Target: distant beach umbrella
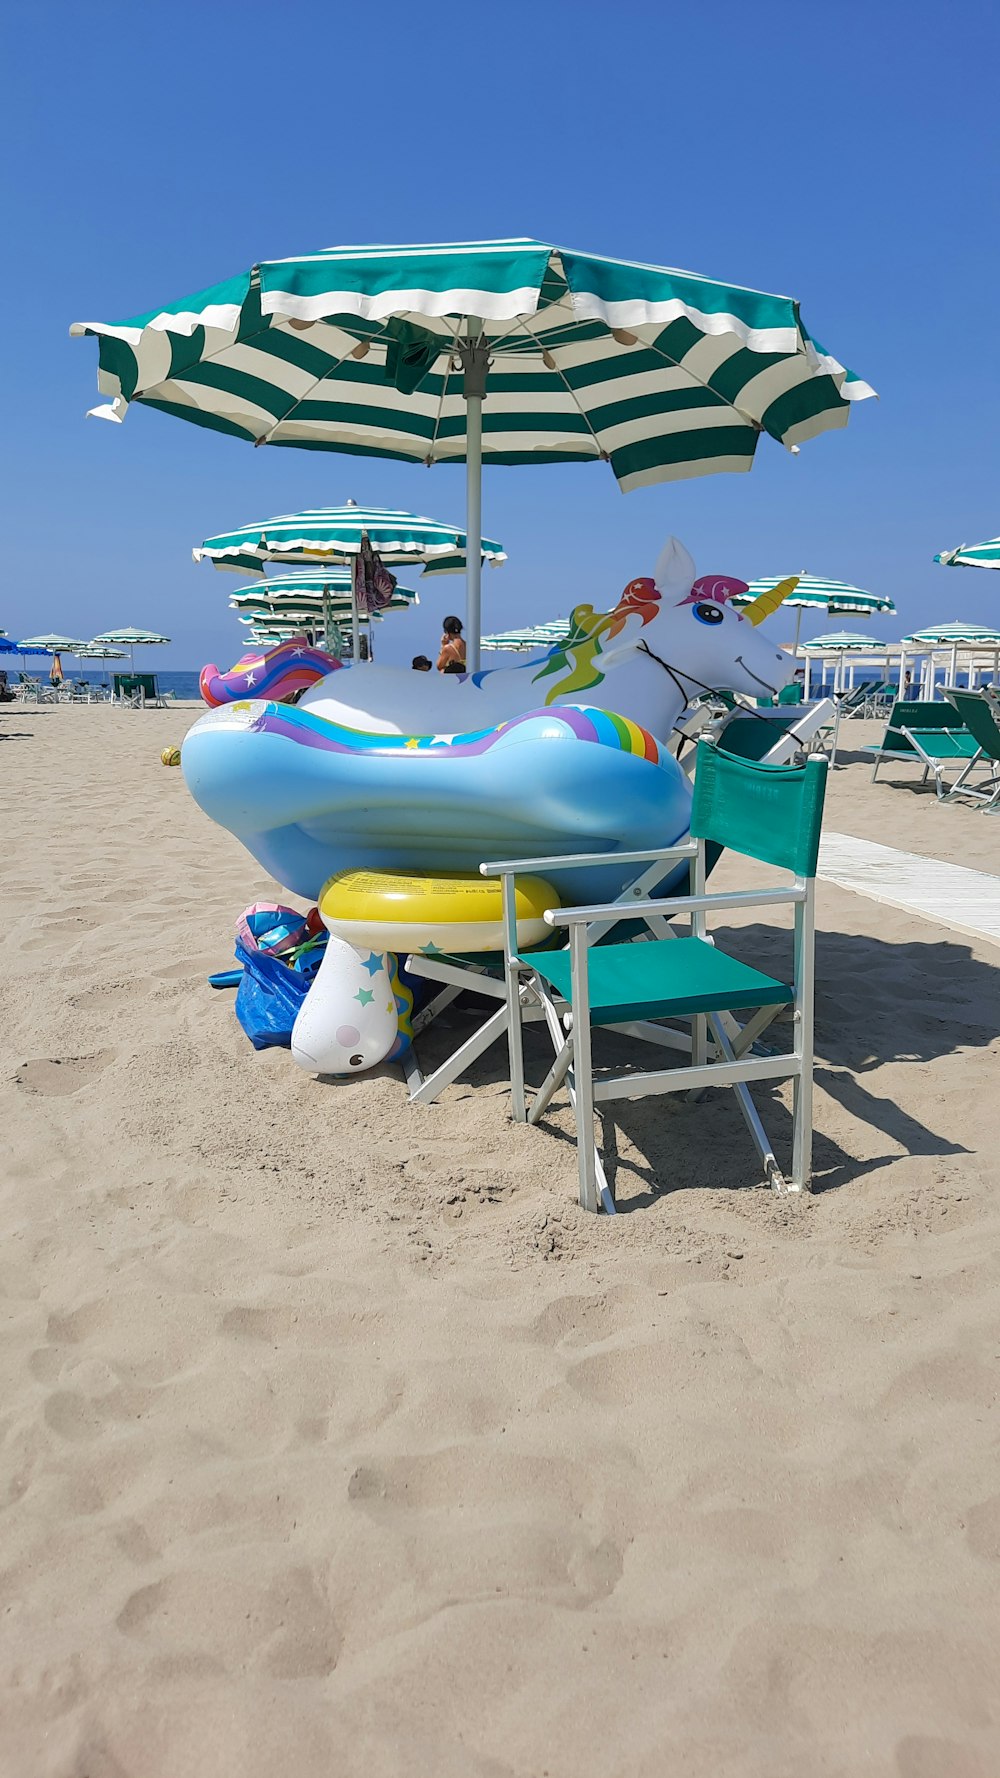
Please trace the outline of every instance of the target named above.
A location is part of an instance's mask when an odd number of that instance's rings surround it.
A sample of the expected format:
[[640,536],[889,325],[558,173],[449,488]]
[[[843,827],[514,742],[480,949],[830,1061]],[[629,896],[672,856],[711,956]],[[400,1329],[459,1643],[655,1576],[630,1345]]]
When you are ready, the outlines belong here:
[[23,641],[19,642],[10,639],[3,632],[0,636],[0,654],[6,658],[13,656],[26,657],[48,656],[52,651],[44,647]]
[[479,658],[482,465],[606,461],[623,489],[721,471],[748,470],[763,431],[790,449],[847,420],[851,402],[874,392],[821,347],[805,326],[795,299],[724,284],[688,272],[594,255],[529,239],[452,244],[346,247],[261,263],[227,281],[124,321],[76,323],[70,331],[99,337],[100,390],[113,399],[92,412],[120,422],[132,401],[146,402],[173,415],[254,443],[326,449],[423,462],[466,462],[468,551],[466,628],[470,668]]
[[1000,569],[1000,537],[979,544],[960,546],[948,551],[941,552],[934,557],[935,562],[945,565]]
[[568,618],[549,621],[484,637],[482,643],[484,649],[498,651],[525,652],[548,647],[564,642],[570,632],[571,626]]
[[797,578],[798,584],[783,600],[784,605],[797,609],[793,654],[798,652],[802,613],[809,610],[823,611],[832,616],[839,615],[866,616],[874,612],[893,614],[897,608],[890,598],[874,594],[838,580],[802,573],[796,577],[780,576],[758,578],[751,582],[746,593],[734,595],[732,603],[738,607],[748,605],[759,595],[772,590],[788,578]]
[[904,638],[901,646],[904,653],[928,654],[930,658],[928,669],[933,692],[936,674],[933,658],[935,652],[947,650],[950,658],[945,682],[953,685],[956,681],[958,654],[991,654],[995,676],[1000,656],[1000,630],[989,626],[957,622],[949,622],[941,625],[930,625]]
[[[366,614],[355,612],[353,571],[348,567],[331,566],[323,570],[301,569],[278,574],[240,589],[230,597],[230,606],[241,615],[304,624],[309,631],[327,630],[337,618],[347,617],[354,633],[356,615],[359,622]],[[383,611],[406,609],[420,601],[416,592],[397,585]]]
[[80,649],[88,646],[87,642],[57,634],[48,634],[23,639],[21,647],[76,655]]
[[[265,564],[309,564],[323,560],[348,566],[361,551],[363,533],[367,533],[372,548],[388,566],[424,566],[439,573],[466,570],[467,534],[453,526],[400,510],[363,506],[350,501],[341,506],[311,509],[248,524],[206,540],[192,552],[195,561],[210,560],[216,567],[263,574]],[[484,538],[481,545],[484,559],[494,567],[507,560],[501,545]]]
[[89,646],[102,645],[120,646],[129,650],[131,670],[135,671],[134,650],[136,646],[152,646],[169,644],[171,639],[161,634],[131,627],[126,627],[116,630],[108,630],[93,638]]

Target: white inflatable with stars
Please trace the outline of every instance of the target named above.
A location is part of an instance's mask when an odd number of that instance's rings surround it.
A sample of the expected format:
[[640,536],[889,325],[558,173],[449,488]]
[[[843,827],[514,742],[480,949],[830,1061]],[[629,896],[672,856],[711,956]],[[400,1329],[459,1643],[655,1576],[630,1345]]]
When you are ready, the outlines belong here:
[[387,1057],[396,1040],[398,1027],[397,1005],[392,990],[387,956],[373,951],[364,952],[331,934],[320,967],[295,1021],[291,1039],[291,1054],[297,1065],[312,1074],[351,1075],[375,1066]]

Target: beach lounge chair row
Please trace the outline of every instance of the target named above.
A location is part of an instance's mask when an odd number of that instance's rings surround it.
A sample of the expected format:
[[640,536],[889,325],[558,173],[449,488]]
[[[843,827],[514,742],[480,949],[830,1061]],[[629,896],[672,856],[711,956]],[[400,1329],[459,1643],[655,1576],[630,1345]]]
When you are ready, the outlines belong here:
[[[415,1021],[416,1038],[464,988],[498,1003],[481,1028],[430,1076],[424,1077],[412,1050],[405,1062],[412,1099],[429,1104],[499,1037],[507,1038],[512,1118],[538,1123],[565,1084],[576,1119],[580,1203],[588,1210],[615,1211],[614,1181],[608,1177],[598,1139],[597,1110],[613,1100],[681,1092],[696,1101],[713,1086],[733,1090],[765,1175],[776,1190],[803,1191],[811,1175],[814,969],[814,888],[827,768],[819,755],[800,765],[774,765],[738,757],[703,739],[698,747],[690,841],[658,850],[616,855],[616,861],[635,872],[629,885],[613,903],[552,908],[545,919],[563,939],[562,948],[519,949],[514,918],[516,878],[520,875],[593,867],[607,856],[495,861],[480,868],[503,885],[505,951],[499,956],[410,957],[407,967],[438,985],[438,993]],[[792,968],[779,980],[714,941],[707,921],[741,909],[793,909]],[[785,1079],[793,1081],[792,1164],[782,1169],[751,1096],[750,1086]],[[705,880],[722,849],[762,862],[792,878],[763,889],[708,893]],[[680,1065],[620,1070],[595,1065],[595,1034],[606,1030],[636,1043],[679,1052]],[[546,1027],[555,1056],[545,1077],[532,1093],[525,1080],[523,1025],[541,1022]],[[774,1019],[791,1011],[790,1048],[765,1051],[758,1041]],[[676,921],[686,921],[687,932],[678,937]]]

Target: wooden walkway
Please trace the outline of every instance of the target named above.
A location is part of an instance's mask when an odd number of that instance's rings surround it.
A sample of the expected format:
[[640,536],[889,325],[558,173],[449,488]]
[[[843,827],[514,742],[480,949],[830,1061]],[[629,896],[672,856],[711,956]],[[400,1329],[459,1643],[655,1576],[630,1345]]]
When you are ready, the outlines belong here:
[[826,832],[821,843],[818,877],[963,933],[1000,945],[1000,877],[839,833]]

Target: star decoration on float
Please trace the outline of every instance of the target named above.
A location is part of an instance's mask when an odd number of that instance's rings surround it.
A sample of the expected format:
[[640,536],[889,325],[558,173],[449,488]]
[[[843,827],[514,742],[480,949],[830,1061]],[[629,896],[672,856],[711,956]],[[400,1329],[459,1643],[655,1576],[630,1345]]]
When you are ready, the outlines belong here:
[[432,957],[439,957],[445,954],[432,941],[428,941],[422,948],[424,955]]
[[354,997],[363,1005],[371,1003],[374,999],[374,991],[361,988]]
[[362,966],[368,971],[370,978],[376,975],[382,970],[382,960],[380,955],[373,952],[371,952],[366,960],[362,960]]

